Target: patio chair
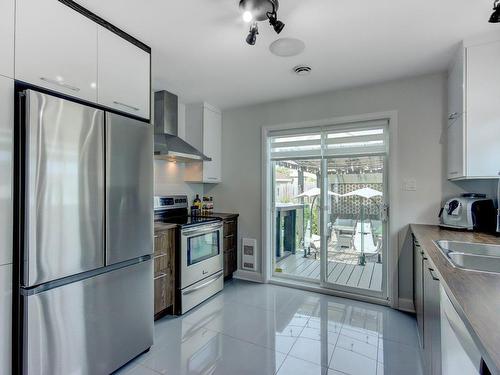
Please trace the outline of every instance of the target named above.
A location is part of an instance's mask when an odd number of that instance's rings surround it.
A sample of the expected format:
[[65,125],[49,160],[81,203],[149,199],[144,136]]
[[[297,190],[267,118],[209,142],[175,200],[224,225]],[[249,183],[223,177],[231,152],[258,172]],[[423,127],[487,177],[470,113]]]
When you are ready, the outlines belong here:
[[[310,249],[312,249],[312,251],[310,250],[308,255],[309,255],[314,252],[314,256],[317,260],[317,256],[320,252],[321,244],[321,237],[317,235],[313,234],[310,237]],[[328,237],[327,243],[327,247],[328,249],[332,238],[332,232],[333,228],[332,223],[328,223],[327,225]]]
[[341,248],[350,248],[352,247],[355,234],[356,234],[357,220],[351,219],[337,218],[333,225],[333,230],[335,230],[337,241],[337,246]]

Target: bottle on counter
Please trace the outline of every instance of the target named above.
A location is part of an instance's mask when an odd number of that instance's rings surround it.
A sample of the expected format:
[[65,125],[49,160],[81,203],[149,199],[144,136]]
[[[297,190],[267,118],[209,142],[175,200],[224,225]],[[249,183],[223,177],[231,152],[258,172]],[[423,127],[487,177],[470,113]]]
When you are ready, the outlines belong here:
[[209,198],[207,196],[203,196],[202,209],[202,215],[205,216],[209,215]]
[[210,214],[213,214],[214,210],[213,197],[209,197],[209,210]]
[[201,209],[201,206],[202,204],[198,194],[197,194],[193,202],[193,206],[195,206],[199,209]]

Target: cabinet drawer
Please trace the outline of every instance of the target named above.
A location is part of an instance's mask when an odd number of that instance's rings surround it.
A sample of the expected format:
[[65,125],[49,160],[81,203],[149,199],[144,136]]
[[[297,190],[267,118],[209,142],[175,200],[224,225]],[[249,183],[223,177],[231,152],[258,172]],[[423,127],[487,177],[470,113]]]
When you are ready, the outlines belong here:
[[154,239],[154,257],[159,256],[165,254],[174,254],[175,244],[175,230],[172,229],[167,231],[155,232]]
[[237,267],[237,253],[235,249],[231,249],[233,250],[225,251],[224,254],[224,277],[230,276],[231,275],[236,271]]
[[97,102],[97,24],[74,10],[56,0],[16,0],[15,64],[15,78],[25,82],[93,102]]
[[230,220],[224,221],[224,236],[229,236],[236,233],[237,231],[237,219],[234,219]]
[[228,251],[235,248],[236,246],[236,235],[237,234],[233,233],[229,235],[225,235],[223,241],[223,249],[224,251]]
[[168,254],[160,254],[162,255],[155,256],[154,259],[154,269],[155,273],[158,272],[167,272],[171,267],[171,263],[170,258]]
[[154,313],[156,314],[162,311],[168,307],[167,297],[167,293],[168,275],[165,273],[156,273],[154,280]]

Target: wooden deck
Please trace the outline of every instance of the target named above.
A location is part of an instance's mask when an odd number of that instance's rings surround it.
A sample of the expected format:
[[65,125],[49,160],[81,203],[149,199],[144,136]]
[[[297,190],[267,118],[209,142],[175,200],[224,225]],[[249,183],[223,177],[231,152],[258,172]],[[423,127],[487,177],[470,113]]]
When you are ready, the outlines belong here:
[[[365,266],[361,266],[357,264],[357,258],[351,258],[340,261],[336,260],[329,260],[328,265],[328,282],[348,286],[377,291],[382,291],[382,263],[367,262]],[[308,258],[304,258],[302,253],[289,256],[281,260],[276,264],[276,268],[280,268],[283,274],[296,276],[315,280],[319,280],[320,276],[320,261],[312,256]]]

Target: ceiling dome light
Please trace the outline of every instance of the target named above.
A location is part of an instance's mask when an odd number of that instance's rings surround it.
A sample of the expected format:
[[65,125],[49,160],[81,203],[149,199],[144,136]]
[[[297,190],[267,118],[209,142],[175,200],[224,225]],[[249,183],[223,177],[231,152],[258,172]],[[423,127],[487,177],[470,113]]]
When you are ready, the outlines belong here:
[[246,11],[244,12],[242,17],[243,17],[244,22],[248,23],[252,21],[253,17],[252,13],[250,11]]
[[499,23],[500,21],[500,5],[498,4],[499,0],[495,0],[493,7],[494,12],[492,14],[490,17],[489,22],[492,23]]
[[259,33],[258,31],[258,27],[256,22],[255,22],[251,25],[249,33],[246,39],[246,42],[250,45],[255,45],[256,41],[256,38]]
[[282,57],[287,57],[296,56],[300,54],[304,51],[305,47],[305,43],[301,40],[293,38],[280,38],[271,43],[269,47],[270,52],[277,56]]

